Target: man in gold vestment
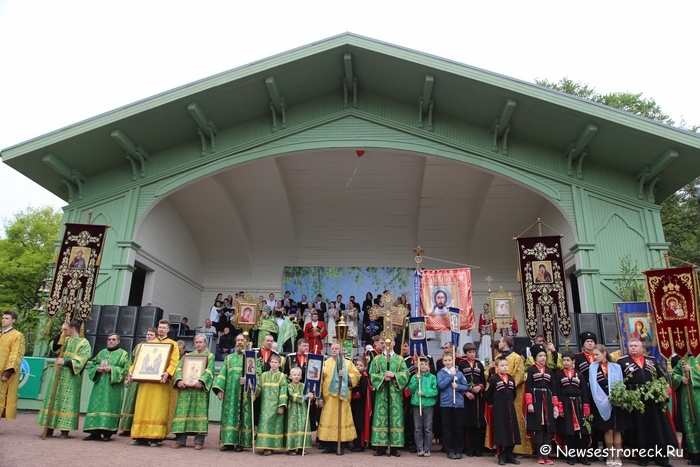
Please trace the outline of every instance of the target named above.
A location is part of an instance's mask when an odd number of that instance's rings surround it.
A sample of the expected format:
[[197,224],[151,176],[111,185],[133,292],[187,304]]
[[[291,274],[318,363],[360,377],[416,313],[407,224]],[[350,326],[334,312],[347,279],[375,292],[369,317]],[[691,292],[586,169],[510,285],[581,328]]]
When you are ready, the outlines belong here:
[[20,364],[25,353],[25,340],[23,335],[13,327],[17,317],[16,311],[8,310],[2,313],[2,334],[0,334],[0,418],[4,417],[9,420],[14,420],[16,416],[20,370]]
[[[140,382],[135,405],[133,422],[131,431],[132,445],[145,445],[158,446],[160,442],[165,439],[169,429],[169,412],[171,389],[173,382],[173,377],[179,362],[179,351],[177,343],[167,337],[170,327],[170,321],[163,319],[159,321],[156,339],[149,343],[155,343],[170,344],[172,348],[168,362],[159,382]],[[134,369],[134,362],[129,371],[129,379],[131,379]]]
[[[351,388],[357,385],[360,379],[360,374],[351,360],[344,359],[340,350],[340,344],[334,342],[331,347],[331,357],[324,361],[322,381],[322,400],[318,402],[322,410],[317,435],[318,439],[327,443],[327,448],[322,452],[327,453],[336,453],[336,445],[330,443],[339,441],[346,443],[355,439],[357,435],[352,415],[350,402],[352,397]],[[340,371],[336,371],[336,359],[342,364]],[[338,430],[340,422],[340,440],[338,440]],[[341,454],[346,450],[344,445],[341,452],[336,454]],[[338,419],[339,409],[342,419]]]

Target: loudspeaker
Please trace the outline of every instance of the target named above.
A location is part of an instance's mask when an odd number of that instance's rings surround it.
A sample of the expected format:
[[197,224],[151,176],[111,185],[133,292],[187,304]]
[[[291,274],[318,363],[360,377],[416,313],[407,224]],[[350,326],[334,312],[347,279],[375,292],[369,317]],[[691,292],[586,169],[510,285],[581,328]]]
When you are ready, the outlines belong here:
[[119,314],[117,328],[117,332],[120,336],[127,337],[133,337],[136,331],[137,319],[139,309],[135,306],[121,306],[119,309]]
[[135,338],[131,337],[120,337],[120,341],[119,348],[124,349],[130,355],[134,347],[134,342]]
[[107,340],[108,336],[106,335],[103,336],[99,335],[95,337],[94,346],[91,341],[92,351],[92,356],[93,358],[102,350],[107,348]]
[[579,320],[575,319],[576,314],[571,313],[571,332],[568,338],[565,338],[561,335],[558,324],[558,319],[555,315],[554,323],[557,330],[556,334],[557,336],[557,342],[555,343],[558,348],[564,348],[568,341],[570,350],[575,351],[579,348],[578,341],[578,336],[579,332],[578,327],[578,321]]
[[136,336],[144,338],[149,327],[158,327],[158,322],[163,318],[163,310],[157,307],[140,307],[138,317],[136,332]]
[[89,319],[84,322],[84,336],[92,336],[97,335],[98,327],[99,322],[102,310],[102,305],[93,305],[91,313]]
[[116,332],[119,312],[119,306],[103,306],[102,309],[98,329],[98,336],[107,336],[111,333]]
[[93,335],[84,335],[84,337],[89,343],[91,347],[92,352],[91,357],[95,355],[96,354],[95,347],[95,342],[97,338],[97,336]]
[[598,317],[597,313],[581,313],[573,315],[577,322],[577,330],[578,328],[577,338],[578,340],[578,334],[585,332],[594,332],[597,338],[600,343],[601,335],[598,325]]
[[599,342],[608,347],[611,346],[619,346],[620,344],[618,336],[619,328],[618,329],[617,315],[614,313],[601,313],[599,315],[601,334],[599,337]]
[[531,342],[530,338],[525,336],[526,337],[515,337],[514,339],[515,343],[513,348],[516,352],[520,352],[523,349],[531,347]]

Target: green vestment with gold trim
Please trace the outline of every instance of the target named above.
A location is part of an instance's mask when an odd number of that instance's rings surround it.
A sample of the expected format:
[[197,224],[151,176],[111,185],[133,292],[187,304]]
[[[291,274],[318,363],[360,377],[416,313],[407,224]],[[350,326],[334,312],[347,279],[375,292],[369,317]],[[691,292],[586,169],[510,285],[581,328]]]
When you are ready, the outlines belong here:
[[285,374],[280,371],[274,372],[273,371],[263,372],[258,382],[257,391],[261,398],[261,410],[256,439],[256,447],[268,450],[279,450],[284,448],[285,422],[285,413],[279,414],[277,409],[286,407],[288,398],[287,393],[287,378]]
[[[174,385],[179,391],[175,412],[170,431],[175,434],[182,433],[208,435],[209,390],[210,392],[214,378],[215,355],[206,350],[200,354],[195,351],[187,353],[179,362],[174,377]],[[202,387],[198,389],[194,387],[178,388],[178,383],[183,380],[182,364],[186,360],[186,355],[203,355],[207,357],[207,361],[206,368],[199,377],[198,380]]]
[[[95,383],[91,393],[86,416],[84,422],[83,431],[102,430],[116,432],[118,427],[121,409],[123,389],[123,382],[126,378],[130,364],[129,354],[124,349],[116,349],[112,351],[108,349],[103,349],[89,362],[87,367],[88,377]],[[110,372],[98,371],[105,366],[109,367]]]
[[[372,359],[369,369],[370,382],[375,389],[375,400],[372,424],[371,445],[379,447],[385,446],[398,447],[404,446],[404,430],[403,391],[409,380],[410,375],[403,358],[395,353],[388,363],[384,355],[379,355]],[[390,371],[395,374],[389,381],[385,381],[385,371]]]
[[[66,349],[62,359],[71,361],[71,366],[63,365],[59,370],[57,386],[51,415],[49,419],[48,428],[69,431],[78,429],[80,397],[82,384],[82,372],[92,353],[89,342],[84,338],[78,337],[74,338],[66,337],[64,345]],[[44,426],[49,409],[50,399],[50,393],[53,383],[55,371],[51,370],[52,376],[48,384],[49,392],[45,399],[36,422],[40,426]]]

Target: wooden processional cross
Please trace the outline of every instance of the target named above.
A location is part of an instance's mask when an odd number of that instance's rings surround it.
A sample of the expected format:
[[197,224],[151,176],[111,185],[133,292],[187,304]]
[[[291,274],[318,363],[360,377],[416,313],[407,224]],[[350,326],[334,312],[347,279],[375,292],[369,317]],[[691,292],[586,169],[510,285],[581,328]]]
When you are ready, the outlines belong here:
[[393,328],[399,328],[404,335],[403,330],[405,329],[406,321],[409,315],[409,310],[403,304],[394,305],[394,299],[391,293],[388,292],[383,295],[383,306],[375,304],[368,311],[369,315],[374,317],[383,319],[383,329],[379,336],[390,340],[395,338],[397,333]]

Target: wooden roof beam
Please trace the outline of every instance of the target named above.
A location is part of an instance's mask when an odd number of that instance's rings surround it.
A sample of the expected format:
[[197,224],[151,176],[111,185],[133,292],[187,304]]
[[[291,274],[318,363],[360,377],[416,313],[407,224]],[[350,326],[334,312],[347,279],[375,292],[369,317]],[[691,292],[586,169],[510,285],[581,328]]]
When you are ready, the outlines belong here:
[[653,177],[657,175],[677,158],[680,156],[677,150],[671,149],[667,149],[662,156],[661,156],[651,165],[649,177]]
[[83,183],[87,182],[87,177],[77,169],[71,168],[64,163],[57,157],[52,154],[47,154],[42,159],[42,161],[62,176],[64,184],[68,187],[69,195],[69,199],[73,199],[73,193],[72,186],[75,185],[78,189],[78,199],[82,199],[83,189]]
[[265,79],[265,84],[271,99],[270,106],[272,114],[272,132],[277,131],[277,116],[282,116],[282,123],[281,125],[282,129],[286,128],[286,112],[284,99],[279,93],[274,76],[271,76]]
[[349,108],[349,103],[348,94],[352,93],[352,107],[357,109],[357,80],[354,76],[352,65],[352,54],[348,53],[344,53],[343,58],[345,75],[343,79],[344,108]]
[[[146,173],[146,161],[150,157],[144,148],[139,145],[135,145],[121,130],[117,129],[117,130],[112,131],[110,135],[115,142],[126,151],[127,155],[126,157],[132,165],[132,170],[135,165],[135,160],[139,161],[141,169],[141,177],[145,177]],[[135,159],[131,161],[130,157]]]
[[354,78],[352,64],[352,55],[349,53],[345,53],[343,57],[345,76],[345,81],[349,86],[354,82]]
[[[647,195],[650,201],[654,203],[654,188],[660,179],[659,175],[661,171],[673,162],[679,155],[678,151],[671,149],[667,149],[657,160],[650,165],[645,165],[635,174],[635,178],[638,182],[638,199],[643,199],[645,183],[647,186]],[[647,180],[652,180],[648,183],[647,185]]]
[[202,156],[206,155],[206,142],[203,138],[207,137],[211,142],[211,152],[215,153],[215,143],[216,135],[218,135],[218,130],[214,123],[206,117],[195,101],[187,106],[188,111],[199,127],[198,132],[202,141],[202,149],[201,154]]
[[[573,175],[572,168],[572,164],[584,150],[595,135],[598,129],[596,125],[592,123],[588,123],[583,129],[576,141],[571,143],[564,154],[567,159],[568,167],[568,175]],[[578,169],[579,174],[579,178],[582,178],[582,167]]]
[[432,95],[434,84],[434,76],[427,74],[425,75],[423,93],[419,95],[418,110],[418,127],[423,129],[423,115],[428,114],[428,131],[432,131],[432,115],[434,104],[432,99]]
[[[510,132],[510,120],[518,103],[514,99],[508,98],[505,103],[500,116],[495,119],[491,129],[491,131],[493,138],[492,150],[497,152],[498,148],[497,141],[499,137],[503,136],[505,131]],[[504,148],[503,153],[507,155],[507,135],[504,138]]]

